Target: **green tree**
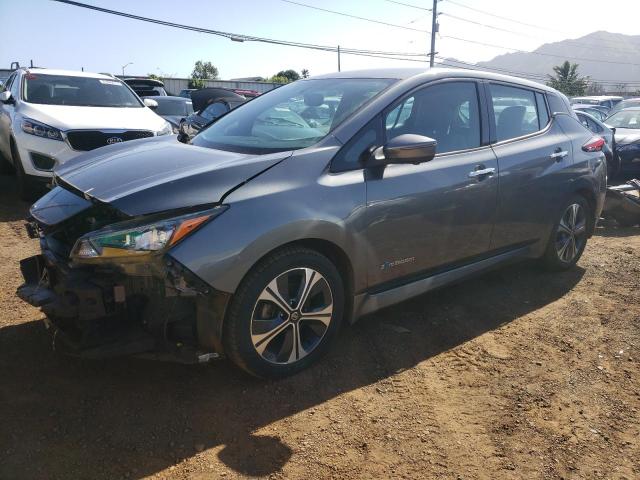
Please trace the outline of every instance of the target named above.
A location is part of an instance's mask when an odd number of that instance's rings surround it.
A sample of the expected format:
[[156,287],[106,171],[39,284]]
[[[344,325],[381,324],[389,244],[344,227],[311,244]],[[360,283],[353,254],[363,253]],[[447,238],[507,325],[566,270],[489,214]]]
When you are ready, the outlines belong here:
[[560,91],[569,96],[576,96],[583,95],[589,82],[588,77],[581,77],[578,73],[579,64],[566,61],[563,64],[552,67],[556,75],[548,75],[549,79],[547,85]]
[[310,74],[308,69],[302,69],[301,74],[303,79],[304,78],[308,78]]
[[164,80],[163,77],[160,76],[152,73],[150,73],[146,76],[150,79],[152,79],[162,81]]
[[288,79],[288,82],[292,82],[300,79],[300,74],[294,70],[293,69],[289,69],[287,70],[281,71],[276,74],[275,77],[284,77]]
[[194,68],[191,75],[191,78],[202,79],[204,80],[209,79],[217,79],[219,75],[218,69],[210,62],[204,62],[200,60],[195,63]]
[[218,69],[210,62],[205,62],[198,60],[195,64],[191,76],[189,83],[189,88],[204,88],[205,84],[205,80],[210,79],[217,79],[219,75]]
[[268,81],[272,83],[285,84],[290,82],[291,81],[287,78],[288,77],[275,75],[268,79]]

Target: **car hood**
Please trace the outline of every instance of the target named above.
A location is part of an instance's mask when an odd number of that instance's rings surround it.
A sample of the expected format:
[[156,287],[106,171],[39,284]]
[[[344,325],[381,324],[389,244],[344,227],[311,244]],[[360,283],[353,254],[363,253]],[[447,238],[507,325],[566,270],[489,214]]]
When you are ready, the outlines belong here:
[[79,191],[87,198],[110,204],[127,215],[134,216],[204,205],[220,203],[227,193],[290,156],[292,152],[282,152],[266,155],[247,155],[188,145],[178,142],[175,136],[166,136],[147,140],[134,141],[100,148],[72,159],[55,170],[56,182],[63,186],[69,186]]
[[99,107],[81,107],[75,106],[31,104],[23,103],[20,109],[20,113],[25,116],[62,130],[87,129],[130,129],[160,131],[166,122],[147,107],[133,108]]
[[615,138],[617,145],[623,145],[633,143],[640,141],[640,129],[624,129],[618,128],[620,129],[616,129]]

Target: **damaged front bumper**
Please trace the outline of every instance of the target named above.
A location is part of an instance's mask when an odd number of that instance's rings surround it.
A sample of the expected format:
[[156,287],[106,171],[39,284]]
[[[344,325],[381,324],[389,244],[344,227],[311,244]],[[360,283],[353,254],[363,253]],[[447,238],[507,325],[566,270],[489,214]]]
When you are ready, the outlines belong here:
[[161,359],[168,358],[190,363],[207,361],[222,354],[222,323],[230,295],[213,289],[167,254],[161,255],[146,263],[72,266],[49,249],[46,238],[41,238],[42,253],[21,261],[20,266],[25,283],[17,289],[17,295],[26,302],[41,309],[46,315],[46,323],[53,330],[54,348],[68,354],[91,358],[101,358],[125,355],[139,355]]

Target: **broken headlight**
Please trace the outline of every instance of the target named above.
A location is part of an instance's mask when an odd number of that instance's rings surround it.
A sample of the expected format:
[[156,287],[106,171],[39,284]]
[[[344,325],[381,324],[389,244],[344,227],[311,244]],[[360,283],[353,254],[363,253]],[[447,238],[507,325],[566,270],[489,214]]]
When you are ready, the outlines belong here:
[[111,226],[85,235],[77,240],[71,254],[72,259],[80,261],[84,260],[101,259],[128,258],[147,255],[167,249],[174,245],[208,221],[222,213],[227,207],[221,206],[210,210],[157,221],[133,225],[129,222]]

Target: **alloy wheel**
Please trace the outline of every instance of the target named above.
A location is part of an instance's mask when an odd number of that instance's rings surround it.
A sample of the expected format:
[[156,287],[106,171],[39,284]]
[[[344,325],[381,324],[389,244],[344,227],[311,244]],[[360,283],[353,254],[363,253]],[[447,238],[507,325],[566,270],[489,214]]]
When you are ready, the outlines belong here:
[[562,262],[569,263],[573,262],[580,252],[583,247],[586,240],[586,215],[584,209],[577,203],[572,203],[565,211],[559,223],[555,244],[558,257]]
[[329,284],[323,275],[311,268],[296,268],[287,271],[272,279],[262,291],[254,307],[250,327],[251,340],[256,352],[264,359],[275,364],[290,364],[298,361],[305,357],[318,347],[327,331],[333,316],[333,296]]

